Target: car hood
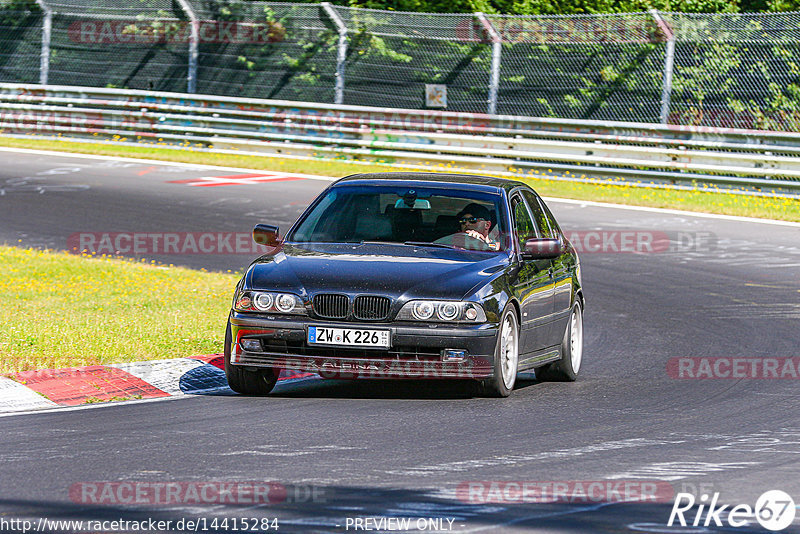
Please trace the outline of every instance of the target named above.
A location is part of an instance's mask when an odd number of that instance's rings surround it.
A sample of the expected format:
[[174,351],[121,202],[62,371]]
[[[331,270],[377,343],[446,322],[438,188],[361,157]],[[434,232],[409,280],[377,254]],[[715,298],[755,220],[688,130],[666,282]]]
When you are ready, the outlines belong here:
[[386,244],[315,244],[291,245],[287,244],[253,262],[246,275],[245,284],[247,288],[256,289],[293,291],[305,297],[321,292],[331,292],[380,294],[403,300],[413,298],[462,299],[475,288],[490,280],[494,274],[509,264],[509,257],[504,254]]

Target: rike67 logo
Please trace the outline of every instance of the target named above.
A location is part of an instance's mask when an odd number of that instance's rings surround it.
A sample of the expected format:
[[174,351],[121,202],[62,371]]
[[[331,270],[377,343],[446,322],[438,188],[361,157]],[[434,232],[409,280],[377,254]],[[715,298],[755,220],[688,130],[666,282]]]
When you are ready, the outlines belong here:
[[[719,505],[719,493],[714,493],[710,501],[708,495],[702,495],[696,504],[695,496],[689,493],[677,493],[668,522],[668,526],[672,526],[677,521],[679,525],[685,527],[689,524],[693,526],[740,527],[748,526],[753,518],[764,528],[771,531],[779,531],[785,529],[793,523],[796,513],[795,503],[791,496],[780,490],[771,490],[762,494],[757,500],[754,507],[747,504],[729,505]],[[698,504],[696,511],[691,510]]]

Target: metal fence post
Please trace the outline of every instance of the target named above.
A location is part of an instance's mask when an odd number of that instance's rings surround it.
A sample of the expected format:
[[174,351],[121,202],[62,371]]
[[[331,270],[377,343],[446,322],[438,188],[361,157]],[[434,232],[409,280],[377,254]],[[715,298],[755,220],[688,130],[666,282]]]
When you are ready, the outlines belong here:
[[335,77],[335,96],[334,103],[338,104],[342,104],[344,100],[345,70],[347,47],[347,28],[343,20],[329,2],[322,2],[321,5],[327,16],[332,20],[336,27],[338,34],[337,63]]
[[498,95],[500,70],[502,47],[502,38],[496,30],[494,26],[482,12],[476,12],[474,15],[489,36],[492,42],[492,55],[491,74],[489,87],[488,104],[487,114],[496,114]]
[[187,93],[196,93],[197,87],[198,57],[199,59],[199,20],[191,6],[187,0],[177,0],[182,9],[191,22],[191,30],[189,44],[189,56],[187,78]]
[[52,23],[53,11],[45,4],[43,0],[37,0],[37,3],[44,13],[40,60],[40,85],[47,85],[49,77],[50,55],[50,49],[52,29]]
[[667,124],[669,116],[671,101],[672,79],[673,75],[675,48],[675,36],[673,31],[669,24],[662,18],[657,10],[651,9],[649,11],[660,29],[667,39],[666,47],[664,71],[660,117],[661,124]]

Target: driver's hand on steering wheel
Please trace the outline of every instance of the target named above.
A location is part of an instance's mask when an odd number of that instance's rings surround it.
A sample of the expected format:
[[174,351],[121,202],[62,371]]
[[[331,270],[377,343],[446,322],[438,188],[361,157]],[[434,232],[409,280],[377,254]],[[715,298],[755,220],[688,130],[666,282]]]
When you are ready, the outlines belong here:
[[499,250],[499,243],[492,240],[480,233],[475,230],[467,230],[465,233],[469,236],[477,240],[483,241],[492,250]]

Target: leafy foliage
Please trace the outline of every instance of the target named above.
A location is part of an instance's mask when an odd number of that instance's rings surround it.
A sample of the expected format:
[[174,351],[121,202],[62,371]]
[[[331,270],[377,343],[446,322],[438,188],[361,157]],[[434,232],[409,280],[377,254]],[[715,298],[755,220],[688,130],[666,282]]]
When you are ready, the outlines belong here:
[[496,14],[538,15],[620,13],[636,12],[651,9],[691,13],[794,11],[800,10],[800,0],[560,0],[358,0],[337,0],[334,4],[401,11],[445,13],[482,12]]
[[39,15],[41,10],[34,0],[6,0],[0,2],[0,27],[5,31],[23,27],[30,23],[30,19]]

